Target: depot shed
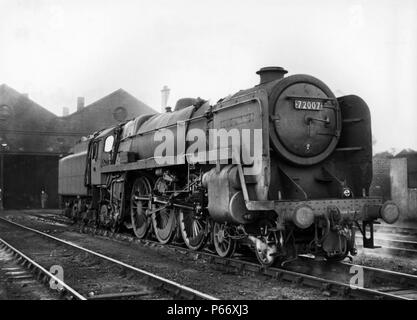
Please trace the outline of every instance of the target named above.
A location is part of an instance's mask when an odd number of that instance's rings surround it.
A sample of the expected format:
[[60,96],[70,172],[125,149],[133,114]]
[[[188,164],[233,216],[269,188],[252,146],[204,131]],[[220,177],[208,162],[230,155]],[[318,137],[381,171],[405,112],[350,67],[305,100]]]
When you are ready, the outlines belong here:
[[156,113],[153,109],[125,91],[120,89],[91,104],[84,107],[84,98],[77,98],[77,109],[74,113],[58,116],[39,105],[25,94],[20,93],[4,84],[0,88],[0,208],[11,209],[34,208],[41,208],[40,194],[43,189],[48,195],[47,207],[55,209],[58,205],[58,162],[60,158],[70,153],[70,149],[83,137],[96,131],[136,117],[145,113]]

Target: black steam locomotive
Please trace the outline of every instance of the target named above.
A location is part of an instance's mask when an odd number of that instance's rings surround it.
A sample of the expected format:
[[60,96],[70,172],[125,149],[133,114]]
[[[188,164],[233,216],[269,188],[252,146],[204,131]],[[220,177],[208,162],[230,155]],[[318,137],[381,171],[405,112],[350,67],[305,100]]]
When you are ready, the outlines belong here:
[[261,264],[270,265],[277,260],[284,261],[306,253],[322,256],[329,260],[341,260],[350,254],[355,256],[355,229],[363,233],[364,247],[373,247],[373,225],[378,217],[392,224],[399,218],[399,208],[392,202],[382,203],[382,199],[369,197],[369,188],[372,177],[372,150],[371,121],[368,106],[360,97],[352,95],[337,98],[323,82],[309,75],[283,76],[288,72],[281,67],[266,67],[258,71],[261,80],[258,85],[225,98],[212,105],[201,99],[184,98],[178,101],[173,112],[143,115],[114,127],[98,131],[74,147],[74,153],[60,160],[59,169],[59,192],[66,215],[115,230],[122,226],[132,230],[138,238],[154,237],[162,243],[182,239],[187,247],[197,251],[209,243],[221,257],[231,256],[237,248],[252,248]]

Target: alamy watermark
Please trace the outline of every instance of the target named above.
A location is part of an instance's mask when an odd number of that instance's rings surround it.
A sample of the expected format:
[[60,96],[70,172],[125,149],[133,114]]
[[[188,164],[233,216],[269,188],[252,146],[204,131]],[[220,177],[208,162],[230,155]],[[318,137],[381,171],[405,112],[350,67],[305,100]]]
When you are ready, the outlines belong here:
[[355,265],[354,265],[350,268],[349,273],[354,275],[350,278],[349,284],[352,289],[363,288],[364,288],[364,271],[363,267]]
[[[53,275],[58,279],[63,282],[64,280],[64,270],[62,266],[60,265],[54,265],[50,268],[49,272]],[[59,290],[59,291],[63,289],[63,285],[60,282],[53,278],[51,278],[49,282],[50,288],[54,290]]]
[[242,164],[245,174],[252,175],[260,174],[262,167],[262,147],[263,149],[262,129],[248,129],[250,128],[239,129],[233,128],[228,130],[223,128],[219,129],[209,129],[208,131],[197,128],[193,128],[187,131],[184,122],[178,122],[176,128],[176,132],[168,128],[161,129],[155,132],[154,137],[154,142],[160,142],[154,151],[154,158],[158,165],[172,165],[185,163],[185,158],[190,163],[229,164]]

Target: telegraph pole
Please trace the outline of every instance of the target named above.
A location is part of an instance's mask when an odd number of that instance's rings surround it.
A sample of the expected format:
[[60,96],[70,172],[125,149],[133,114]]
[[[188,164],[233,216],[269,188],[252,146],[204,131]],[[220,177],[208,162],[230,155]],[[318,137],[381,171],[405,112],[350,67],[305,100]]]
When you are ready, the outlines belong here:
[[0,210],[4,210],[3,202],[4,188],[4,157],[3,148],[1,148],[0,151]]

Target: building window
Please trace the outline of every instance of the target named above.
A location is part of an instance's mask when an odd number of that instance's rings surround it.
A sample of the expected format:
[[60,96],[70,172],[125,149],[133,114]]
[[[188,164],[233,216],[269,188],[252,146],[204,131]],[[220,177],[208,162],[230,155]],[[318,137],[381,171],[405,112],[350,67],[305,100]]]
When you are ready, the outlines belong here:
[[417,188],[417,172],[411,172],[410,174],[409,172],[408,179],[408,188]]
[[2,105],[1,107],[0,105],[0,120],[2,120],[4,121],[9,119],[12,115],[12,108],[6,105]]
[[113,111],[113,115],[114,119],[120,122],[126,120],[127,116],[127,110],[123,107],[118,107]]
[[417,188],[417,154],[414,154],[407,157],[407,166],[408,184],[408,188]]

